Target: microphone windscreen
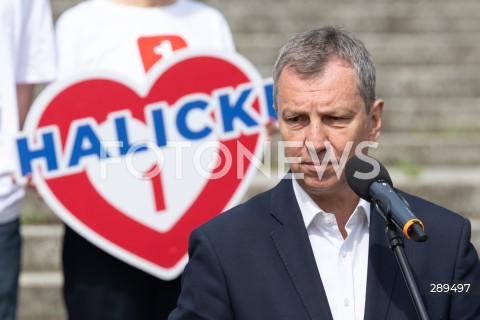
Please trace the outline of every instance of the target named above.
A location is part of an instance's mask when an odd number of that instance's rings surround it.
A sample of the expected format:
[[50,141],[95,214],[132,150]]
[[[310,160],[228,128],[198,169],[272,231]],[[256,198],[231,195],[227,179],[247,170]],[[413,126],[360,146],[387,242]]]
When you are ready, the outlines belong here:
[[[353,191],[360,197],[367,201],[371,202],[369,190],[371,184],[376,181],[383,181],[388,182],[392,187],[393,185],[389,173],[383,165],[377,160],[375,158],[364,155],[361,157],[369,160],[367,161],[363,160],[354,154],[347,162],[345,168],[345,176],[348,184]],[[375,169],[374,164],[379,170],[378,174],[372,175]]]

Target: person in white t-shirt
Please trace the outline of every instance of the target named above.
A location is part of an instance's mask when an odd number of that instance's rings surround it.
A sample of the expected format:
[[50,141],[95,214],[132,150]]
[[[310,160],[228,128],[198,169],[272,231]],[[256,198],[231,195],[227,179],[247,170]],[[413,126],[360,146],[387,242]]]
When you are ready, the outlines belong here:
[[[167,58],[176,50],[187,48],[196,49],[211,49],[234,51],[234,42],[227,22],[219,11],[200,2],[187,0],[91,0],[81,3],[63,13],[57,22],[56,31],[59,62],[59,81],[75,74],[94,71],[113,73],[124,77],[134,83],[143,83],[150,68],[159,60]],[[81,319],[98,320],[115,319],[166,319],[171,310],[175,307],[180,290],[180,278],[170,281],[163,281],[121,261],[93,245],[66,225],[63,250],[64,296],[69,320]]]
[[24,188],[13,180],[14,162],[14,138],[22,126],[33,98],[34,84],[49,82],[55,78],[55,55],[52,17],[50,3],[46,0],[1,0],[0,5],[0,320],[15,319],[20,261],[21,240],[19,229],[20,203],[24,195]]

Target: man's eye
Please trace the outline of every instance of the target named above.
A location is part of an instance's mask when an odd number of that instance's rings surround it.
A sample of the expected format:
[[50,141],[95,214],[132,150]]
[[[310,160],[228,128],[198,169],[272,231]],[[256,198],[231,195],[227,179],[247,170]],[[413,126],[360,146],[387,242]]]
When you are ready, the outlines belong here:
[[326,119],[328,119],[334,121],[338,121],[343,119],[343,118],[335,116],[331,116]]
[[293,116],[295,117],[291,117],[286,120],[289,122],[294,123],[298,123],[307,121],[307,118],[304,116]]
[[349,118],[344,117],[330,116],[331,117],[327,117],[326,120],[333,123],[345,123],[349,121]]

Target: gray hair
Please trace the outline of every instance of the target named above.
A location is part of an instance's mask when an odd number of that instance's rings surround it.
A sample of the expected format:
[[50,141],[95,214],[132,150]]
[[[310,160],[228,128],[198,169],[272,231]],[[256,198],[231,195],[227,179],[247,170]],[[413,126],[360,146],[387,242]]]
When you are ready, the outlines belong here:
[[273,70],[274,92],[275,108],[277,108],[276,104],[278,91],[277,91],[279,79],[282,72],[285,68],[292,69],[297,74],[307,79],[311,79],[321,75],[326,65],[334,58],[339,58],[350,65],[354,70],[357,76],[357,86],[359,93],[363,99],[368,113],[375,100],[375,94],[376,76],[375,67],[370,54],[362,42],[342,29],[330,26],[326,26],[302,33],[290,38],[287,42],[281,49]]

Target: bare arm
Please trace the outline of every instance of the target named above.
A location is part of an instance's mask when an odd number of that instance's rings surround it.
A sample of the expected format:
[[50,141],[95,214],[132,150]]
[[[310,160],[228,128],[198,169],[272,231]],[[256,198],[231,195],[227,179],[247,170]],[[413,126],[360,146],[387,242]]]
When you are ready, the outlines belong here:
[[19,124],[19,128],[22,129],[28,112],[32,103],[33,97],[34,85],[32,84],[17,84],[17,98],[18,102]]

